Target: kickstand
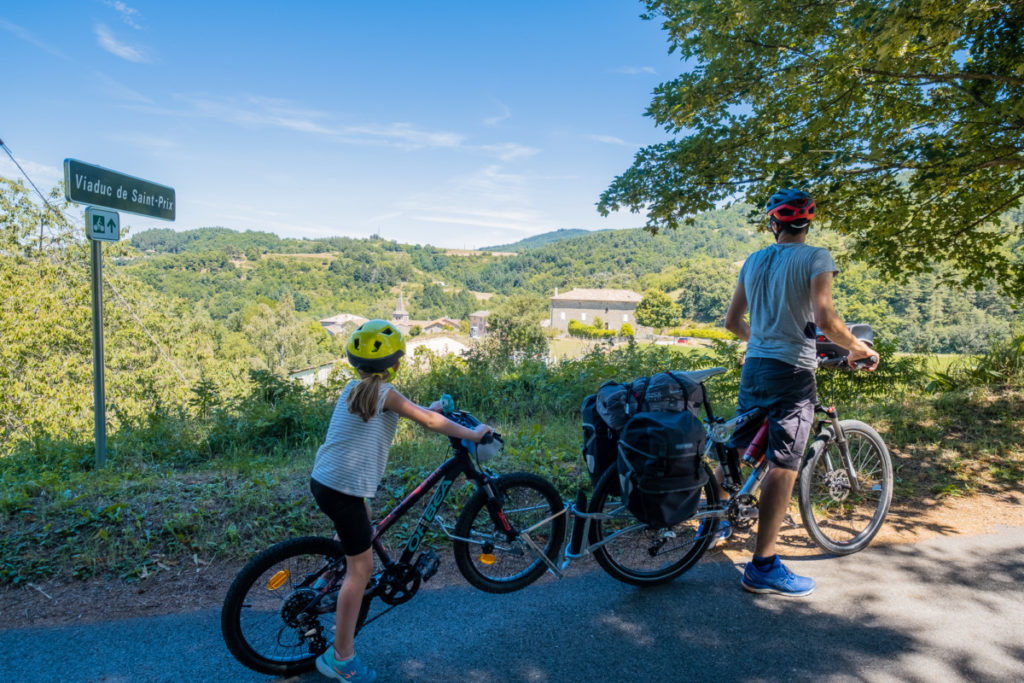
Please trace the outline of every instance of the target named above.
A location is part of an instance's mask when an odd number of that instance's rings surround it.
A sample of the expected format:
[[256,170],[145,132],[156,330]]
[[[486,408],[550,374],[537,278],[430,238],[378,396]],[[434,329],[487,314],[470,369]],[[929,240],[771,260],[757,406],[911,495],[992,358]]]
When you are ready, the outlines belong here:
[[799,528],[799,524],[798,524],[790,513],[786,513],[785,518],[784,516],[783,524],[791,528]]

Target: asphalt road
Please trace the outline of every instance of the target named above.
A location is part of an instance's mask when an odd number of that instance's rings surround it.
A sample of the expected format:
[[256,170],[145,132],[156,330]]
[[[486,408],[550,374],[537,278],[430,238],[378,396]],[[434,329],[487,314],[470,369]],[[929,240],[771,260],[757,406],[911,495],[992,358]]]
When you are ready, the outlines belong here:
[[[992,535],[940,538],[913,545],[876,547],[845,558],[807,558],[790,562],[795,571],[816,577],[819,589],[806,599],[750,595],[739,587],[740,568],[728,562],[706,562],[667,586],[641,590],[616,582],[586,560],[586,570],[561,580],[548,577],[521,592],[503,596],[485,594],[467,586],[422,590],[415,598],[366,628],[356,641],[359,652],[377,668],[382,681],[564,682],[589,681],[1024,681],[1024,527],[1001,527]],[[0,681],[272,681],[234,662],[221,640],[217,610],[187,614],[56,628],[0,630]],[[315,671],[290,681],[325,681]]]

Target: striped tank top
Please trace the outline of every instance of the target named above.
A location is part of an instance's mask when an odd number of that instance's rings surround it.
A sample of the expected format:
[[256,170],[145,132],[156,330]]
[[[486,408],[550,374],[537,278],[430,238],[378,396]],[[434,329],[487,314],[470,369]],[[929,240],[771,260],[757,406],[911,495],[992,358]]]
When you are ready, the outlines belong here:
[[318,449],[311,477],[320,483],[339,492],[358,497],[373,497],[382,478],[388,458],[390,447],[395,435],[399,418],[398,414],[384,409],[385,397],[395,388],[389,383],[381,383],[377,406],[377,413],[365,423],[359,414],[348,412],[347,396],[359,382],[354,380],[346,385],[335,407],[323,445]]

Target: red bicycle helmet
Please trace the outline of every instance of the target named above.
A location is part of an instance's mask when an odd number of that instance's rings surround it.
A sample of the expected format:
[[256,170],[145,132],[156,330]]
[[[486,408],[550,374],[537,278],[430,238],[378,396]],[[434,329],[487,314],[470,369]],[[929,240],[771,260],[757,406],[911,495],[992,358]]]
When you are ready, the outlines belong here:
[[766,208],[768,215],[787,226],[800,229],[808,226],[815,216],[816,204],[810,195],[800,190],[790,189],[784,189],[778,191],[771,196],[767,203]]

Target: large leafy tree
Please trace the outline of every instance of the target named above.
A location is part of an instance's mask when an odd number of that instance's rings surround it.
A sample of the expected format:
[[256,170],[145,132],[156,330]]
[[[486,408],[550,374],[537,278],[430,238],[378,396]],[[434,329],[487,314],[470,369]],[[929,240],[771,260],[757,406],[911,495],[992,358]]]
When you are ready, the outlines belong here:
[[1024,268],[1020,252],[1024,227],[1003,217],[1024,199],[1024,2],[985,0],[833,0],[646,0],[647,18],[662,20],[672,48],[685,59],[689,71],[657,87],[647,114],[674,139],[640,149],[632,166],[602,194],[598,207],[603,214],[621,208],[646,212],[651,231],[692,221],[692,214],[741,197],[759,206],[774,188],[797,185],[817,196],[819,223],[853,237],[852,250],[889,273],[904,275],[938,269],[943,278],[976,288],[991,277],[1016,298],[1024,298]]
[[653,327],[664,327],[679,323],[680,309],[665,292],[655,289],[649,289],[636,307],[636,320],[641,325]]

